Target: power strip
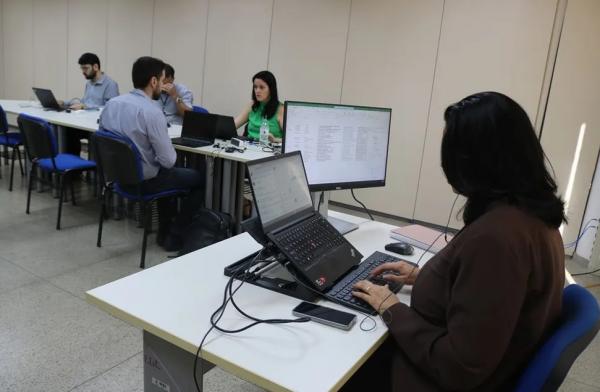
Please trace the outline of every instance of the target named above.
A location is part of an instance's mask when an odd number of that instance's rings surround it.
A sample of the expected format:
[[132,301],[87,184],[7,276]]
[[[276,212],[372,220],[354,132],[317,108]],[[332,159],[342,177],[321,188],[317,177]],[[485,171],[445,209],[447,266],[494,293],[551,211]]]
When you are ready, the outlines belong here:
[[600,236],[599,234],[600,230],[596,229],[596,232],[594,240],[592,247],[592,251],[590,257],[590,262],[588,266],[588,269],[593,270],[599,269],[600,267]]

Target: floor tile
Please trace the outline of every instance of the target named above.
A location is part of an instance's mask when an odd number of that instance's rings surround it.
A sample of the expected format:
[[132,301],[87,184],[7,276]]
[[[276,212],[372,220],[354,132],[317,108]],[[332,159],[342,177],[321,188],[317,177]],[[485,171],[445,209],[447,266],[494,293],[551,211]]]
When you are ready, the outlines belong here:
[[204,379],[204,390],[207,392],[257,392],[264,391],[264,389],[239,378],[224,371],[219,368],[215,367],[205,374]]
[[87,380],[102,373],[142,350],[142,332],[91,306],[78,298],[44,282],[36,282],[0,296],[0,346],[2,350],[0,357],[0,384],[4,391],[26,391],[30,392],[43,391],[67,391]]
[[139,353],[104,373],[74,388],[71,392],[104,392],[108,391],[131,392],[143,392],[143,354]]
[[39,279],[34,275],[0,257],[0,295],[6,292],[31,283]]
[[600,392],[600,387],[588,385],[567,377],[557,392]]
[[[141,271],[139,267],[141,251],[140,246],[133,251],[130,251],[109,259],[76,269],[66,273],[47,279],[52,283],[62,288],[85,300],[85,292],[92,289],[132,274]],[[169,254],[151,242],[147,247],[146,260],[146,269],[168,260]],[[149,238],[153,240],[154,236]]]

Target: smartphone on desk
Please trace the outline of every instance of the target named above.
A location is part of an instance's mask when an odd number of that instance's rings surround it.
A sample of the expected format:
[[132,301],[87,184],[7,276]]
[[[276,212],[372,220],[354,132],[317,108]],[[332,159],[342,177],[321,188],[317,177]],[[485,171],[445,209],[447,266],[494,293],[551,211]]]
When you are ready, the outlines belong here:
[[345,330],[350,330],[356,322],[356,315],[351,313],[341,311],[307,302],[303,301],[292,310],[292,314],[299,317],[308,317],[313,321],[327,325]]

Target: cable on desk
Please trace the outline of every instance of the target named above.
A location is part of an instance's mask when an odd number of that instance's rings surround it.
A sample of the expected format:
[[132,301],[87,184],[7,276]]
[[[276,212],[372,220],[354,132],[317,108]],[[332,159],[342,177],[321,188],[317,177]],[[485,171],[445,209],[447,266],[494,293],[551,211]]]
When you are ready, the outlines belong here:
[[354,193],[354,189],[350,189],[351,193],[352,196],[357,203],[360,204],[368,215],[370,219],[370,220],[374,221],[374,219],[372,215],[365,205],[359,200],[357,198]]
[[[201,350],[205,340],[211,331],[215,329],[221,332],[232,334],[241,332],[259,324],[276,324],[301,323],[310,321],[309,317],[304,317],[293,319],[260,319],[249,315],[240,308],[234,301],[233,296],[241,287],[246,281],[248,270],[257,263],[266,260],[257,260],[262,253],[263,249],[256,256],[246,263],[242,264],[232,275],[229,279],[224,290],[223,302],[210,317],[211,327],[204,336],[198,348],[194,362],[193,373],[197,391],[201,391],[196,375],[197,361],[200,356]],[[218,324],[225,312],[226,306],[230,301],[238,312],[248,318],[255,321],[245,326],[234,330],[228,330],[218,326]],[[239,285],[233,290],[233,282],[237,277],[240,281]],[[200,365],[201,379],[201,383],[203,383],[203,364],[201,361]]]

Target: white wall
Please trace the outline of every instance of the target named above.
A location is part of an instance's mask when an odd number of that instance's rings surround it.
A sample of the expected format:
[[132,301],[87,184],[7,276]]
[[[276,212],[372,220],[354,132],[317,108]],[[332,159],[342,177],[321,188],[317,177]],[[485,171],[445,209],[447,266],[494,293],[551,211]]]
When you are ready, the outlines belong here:
[[[593,175],[600,144],[600,26],[598,22],[600,15],[600,2],[595,0],[569,0],[567,8],[551,91],[549,96],[547,113],[541,139],[545,151],[551,161],[557,176],[560,191],[564,196],[573,161],[578,136],[582,124],[586,123],[586,131],[582,146],[580,159],[574,179],[573,188],[568,210],[569,225],[565,227],[563,234],[565,242],[574,241],[577,237]],[[597,205],[599,201],[590,199],[591,206]]]
[[[533,119],[538,110],[558,0],[478,0],[420,0],[8,0],[0,0],[0,98],[31,99],[31,86],[51,87],[60,99],[81,96],[85,82],[76,60],[85,50],[99,54],[103,70],[119,83],[121,94],[132,89],[130,72],[133,61],[141,55],[155,55],[176,67],[176,79],[193,90],[196,104],[205,106],[212,112],[235,115],[250,101],[252,74],[267,68],[277,75],[281,98],[389,107],[393,108],[387,187],[357,191],[359,196],[373,210],[444,225],[453,196],[438,165],[443,109],[449,104],[473,92],[494,89],[508,94],[522,104]],[[596,127],[596,116],[590,110],[598,106],[598,45],[600,33],[594,23],[600,16],[596,0],[570,0],[562,43],[542,141],[555,160],[559,184],[565,183],[565,166],[574,146],[573,124],[589,120],[588,127]],[[589,173],[588,165],[576,185],[572,201],[574,222],[580,221]],[[337,192],[333,199],[353,204],[347,192]],[[595,147],[586,144],[585,160]],[[584,100],[577,97],[584,90]]]

